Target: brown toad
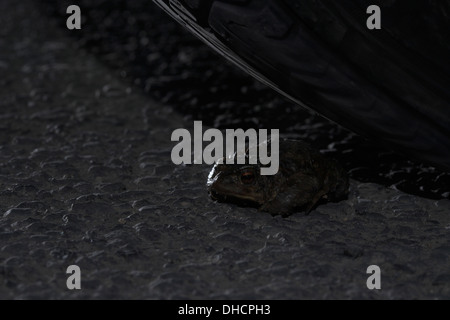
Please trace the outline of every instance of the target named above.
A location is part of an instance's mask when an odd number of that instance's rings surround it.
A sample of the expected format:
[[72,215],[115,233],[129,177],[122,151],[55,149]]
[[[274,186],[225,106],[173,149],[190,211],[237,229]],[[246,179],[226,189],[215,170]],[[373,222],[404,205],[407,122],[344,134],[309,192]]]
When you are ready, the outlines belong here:
[[212,199],[216,200],[256,206],[262,211],[267,211],[274,215],[280,214],[286,216],[297,211],[304,211],[308,213],[322,200],[338,201],[346,197],[348,193],[349,182],[347,174],[337,162],[327,158],[304,142],[296,140],[279,140],[279,171],[274,175],[260,175],[261,164],[251,165],[225,164],[220,161],[216,162],[208,177],[207,185],[208,191]]

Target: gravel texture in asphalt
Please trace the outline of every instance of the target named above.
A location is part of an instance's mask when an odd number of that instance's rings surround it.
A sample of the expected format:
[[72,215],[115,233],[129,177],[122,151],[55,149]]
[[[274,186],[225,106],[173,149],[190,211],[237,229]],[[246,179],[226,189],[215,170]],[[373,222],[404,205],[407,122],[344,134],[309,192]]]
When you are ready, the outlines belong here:
[[[80,1],[83,17],[83,30],[67,31],[64,2],[23,0],[19,3],[6,0],[0,2],[0,246],[0,298],[83,298],[210,299],[393,298],[450,298],[450,227],[449,174],[383,150],[337,126],[297,108],[219,59],[200,43],[185,33],[150,1]],[[300,213],[284,218],[229,204],[213,203],[206,193],[205,183],[210,167],[206,165],[176,166],[171,161],[171,132],[177,128],[192,129],[193,120],[204,120],[204,124],[221,128],[281,128],[285,136],[305,139],[341,161],[352,177],[349,200],[318,206],[308,217]],[[381,268],[382,290],[369,290],[366,285],[368,265],[377,265]],[[81,268],[81,290],[68,290],[66,268],[74,263]]]

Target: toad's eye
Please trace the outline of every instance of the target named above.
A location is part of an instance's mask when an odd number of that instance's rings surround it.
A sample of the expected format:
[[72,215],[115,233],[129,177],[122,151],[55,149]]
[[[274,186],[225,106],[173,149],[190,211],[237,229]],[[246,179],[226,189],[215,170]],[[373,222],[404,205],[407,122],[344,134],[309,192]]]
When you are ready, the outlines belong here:
[[255,180],[255,176],[253,172],[251,171],[245,171],[241,173],[240,179],[243,184],[252,184],[254,181]]

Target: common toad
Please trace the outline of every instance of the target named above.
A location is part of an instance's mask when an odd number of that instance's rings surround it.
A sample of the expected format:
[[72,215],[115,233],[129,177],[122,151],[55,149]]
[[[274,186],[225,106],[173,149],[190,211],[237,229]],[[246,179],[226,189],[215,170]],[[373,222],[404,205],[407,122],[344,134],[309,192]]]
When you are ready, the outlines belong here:
[[[257,206],[259,210],[268,212],[274,215],[280,214],[286,216],[297,211],[305,211],[309,213],[318,203],[326,200],[337,201],[346,197],[348,193],[349,181],[347,174],[341,166],[335,161],[326,157],[302,141],[280,139],[279,144],[279,171],[274,175],[260,175],[261,165],[240,164],[225,164],[223,159],[215,163],[208,177],[207,186],[211,198],[223,202],[232,202]],[[248,159],[248,149],[246,155]]]

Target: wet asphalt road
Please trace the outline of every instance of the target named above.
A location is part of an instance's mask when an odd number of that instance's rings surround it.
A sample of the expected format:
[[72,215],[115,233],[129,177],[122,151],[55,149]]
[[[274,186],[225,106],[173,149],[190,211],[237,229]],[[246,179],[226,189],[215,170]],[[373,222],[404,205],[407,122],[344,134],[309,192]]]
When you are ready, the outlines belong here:
[[[176,98],[157,99],[158,81],[145,86],[130,80],[83,46],[62,27],[65,17],[46,19],[36,1],[26,0],[19,5],[10,0],[0,2],[0,160],[0,299],[52,298],[195,299],[240,299],[371,298],[394,299],[417,298],[450,298],[450,201],[441,196],[425,198],[377,183],[352,179],[349,200],[320,206],[308,216],[296,214],[288,218],[273,217],[253,209],[211,202],[206,193],[205,182],[209,169],[207,165],[175,166],[170,159],[172,131],[177,128],[192,128],[192,120]],[[368,291],[366,268],[374,263],[382,269],[382,290]],[[71,291],[66,288],[66,267],[73,264],[81,267],[81,290]],[[307,132],[314,132],[313,116],[305,115],[305,121],[296,126]],[[230,119],[230,109],[222,108],[224,116],[215,119]],[[445,174],[435,174],[433,179],[439,182]],[[168,77],[160,81],[181,81]],[[150,3],[149,10],[159,10]]]

